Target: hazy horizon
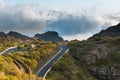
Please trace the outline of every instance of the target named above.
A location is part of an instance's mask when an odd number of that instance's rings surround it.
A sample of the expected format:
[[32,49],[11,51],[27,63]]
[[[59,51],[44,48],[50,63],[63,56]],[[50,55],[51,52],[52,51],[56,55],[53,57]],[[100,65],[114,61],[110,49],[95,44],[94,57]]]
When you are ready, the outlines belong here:
[[118,0],[117,1],[111,0],[95,0],[91,1],[85,0],[61,0],[50,0],[52,1],[46,0],[0,0],[0,30],[6,32],[12,31],[16,31],[26,35],[28,36],[32,36],[37,33],[43,33],[47,31],[55,31],[59,33],[65,40],[71,40],[76,39],[81,40],[86,39],[96,33],[97,33],[102,30],[105,29],[110,26],[118,24],[120,21],[120,11],[119,13],[120,8],[119,3],[120,1]]

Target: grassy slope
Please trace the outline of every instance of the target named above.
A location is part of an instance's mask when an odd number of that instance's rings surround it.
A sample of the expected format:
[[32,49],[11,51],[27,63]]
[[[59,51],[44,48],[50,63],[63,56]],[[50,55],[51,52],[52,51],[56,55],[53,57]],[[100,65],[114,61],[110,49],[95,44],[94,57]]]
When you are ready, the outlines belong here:
[[79,64],[79,62],[72,57],[69,53],[68,53],[64,55],[61,60],[60,60],[54,64],[52,70],[48,73],[47,78],[51,79],[52,80],[96,80],[94,77],[89,74],[86,68],[86,67],[83,66]]
[[[70,42],[70,44],[69,44],[71,48],[69,52],[62,57],[62,59],[54,64],[52,69],[48,74],[47,78],[51,78],[51,80],[98,80],[92,76],[89,72],[88,69],[93,67],[99,67],[104,65],[105,66],[120,65],[120,53],[119,55],[120,49],[120,38],[112,39],[114,38],[104,37],[97,37],[99,38],[95,38],[87,41],[79,41],[75,40]],[[105,47],[107,48],[112,51],[107,51],[111,53],[107,53],[110,55],[108,55],[104,58],[100,60],[96,59],[94,65],[93,63],[86,66],[82,65],[85,63],[83,62],[82,64],[81,59],[82,58],[84,59],[86,55],[91,55],[91,51],[95,50],[98,47],[96,46],[100,46],[103,45],[107,45],[102,47]],[[90,57],[92,61],[92,58],[93,56]],[[113,52],[115,51],[116,53]]]

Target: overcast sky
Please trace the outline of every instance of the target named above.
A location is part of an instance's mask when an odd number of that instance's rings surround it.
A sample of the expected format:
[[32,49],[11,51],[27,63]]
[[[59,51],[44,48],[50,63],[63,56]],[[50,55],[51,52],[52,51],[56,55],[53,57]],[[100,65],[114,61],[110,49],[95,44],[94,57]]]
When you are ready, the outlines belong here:
[[24,34],[31,36],[32,36],[36,33],[43,33],[43,32],[51,30],[52,31],[57,31],[62,36],[66,39],[70,40],[74,39],[78,39],[81,40],[86,39],[96,33],[103,29],[105,29],[110,26],[112,25],[116,25],[120,20],[120,4],[119,6],[120,0],[0,0],[0,30],[3,31],[8,32],[12,30],[17,31]]

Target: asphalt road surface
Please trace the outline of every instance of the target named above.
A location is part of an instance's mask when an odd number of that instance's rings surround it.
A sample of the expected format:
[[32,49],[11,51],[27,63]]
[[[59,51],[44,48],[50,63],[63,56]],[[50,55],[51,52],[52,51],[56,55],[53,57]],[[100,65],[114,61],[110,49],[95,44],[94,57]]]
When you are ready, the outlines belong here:
[[40,70],[36,73],[37,76],[45,78],[47,74],[50,70],[54,62],[60,59],[64,53],[66,53],[69,49],[70,48],[66,45],[62,45],[60,46],[61,48],[60,50],[57,54],[56,52],[56,55],[51,58]]
[[6,54],[12,52],[13,51],[17,51],[18,49],[18,47],[16,45],[15,47],[11,47],[0,53],[0,55]]

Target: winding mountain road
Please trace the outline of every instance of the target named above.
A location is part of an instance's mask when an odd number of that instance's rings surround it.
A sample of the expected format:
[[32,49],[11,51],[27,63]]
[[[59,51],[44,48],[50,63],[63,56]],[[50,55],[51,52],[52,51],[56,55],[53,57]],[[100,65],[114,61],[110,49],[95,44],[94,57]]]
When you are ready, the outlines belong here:
[[[60,47],[61,49],[57,52],[55,56],[54,56],[44,65],[43,66],[43,67],[38,70],[36,74],[37,76],[45,78],[47,74],[50,70],[51,69],[54,62],[59,60],[63,55],[65,53],[69,50],[69,47],[66,45],[61,45]],[[13,51],[17,51],[18,49],[18,48],[16,45],[15,47],[11,47],[0,53],[0,55],[3,55]]]
[[51,69],[54,62],[60,59],[63,55],[65,53],[69,50],[69,47],[66,45],[61,45],[60,47],[62,48],[58,51],[60,52],[55,53],[57,54],[51,58],[41,69],[40,68],[36,74],[37,76],[45,78],[47,74],[50,70]]
[[0,55],[6,54],[13,51],[17,51],[18,49],[18,47],[16,45],[15,47],[11,47],[0,53]]

